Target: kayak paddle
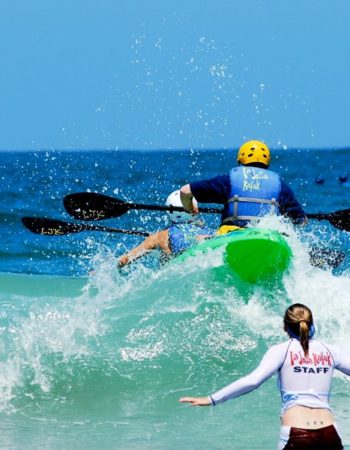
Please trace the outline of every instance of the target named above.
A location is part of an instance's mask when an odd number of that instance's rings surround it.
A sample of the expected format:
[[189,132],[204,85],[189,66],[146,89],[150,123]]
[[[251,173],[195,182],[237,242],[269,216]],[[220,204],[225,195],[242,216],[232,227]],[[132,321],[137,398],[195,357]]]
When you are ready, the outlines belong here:
[[[101,194],[85,192],[83,193],[78,193],[70,194],[64,197],[63,201],[65,208],[70,215],[77,219],[84,220],[99,220],[119,217],[126,213],[129,209],[137,209],[163,211],[185,211],[182,207],[159,205],[149,205],[133,203],[129,203],[119,199]],[[221,213],[221,209],[213,208],[201,208],[199,212],[208,213]]]
[[[181,207],[171,207],[160,205],[149,205],[133,203],[129,203],[119,199],[102,194],[85,192],[83,193],[76,193],[65,196],[63,202],[68,213],[77,219],[86,220],[99,220],[119,217],[126,213],[129,209],[138,209],[162,211],[184,211]],[[308,218],[319,220],[327,220],[335,227],[346,231],[350,231],[350,209],[336,211],[331,213],[306,213]],[[206,213],[220,213],[223,211],[219,208],[201,208],[199,212]]]
[[[22,222],[24,226],[34,233],[43,235],[56,236],[78,233],[84,231],[90,231],[109,232],[120,233],[143,236],[149,236],[151,233],[134,230],[126,230],[80,223],[71,223],[53,219],[28,217],[23,217]],[[339,251],[316,247],[313,247],[310,252],[310,261],[313,266],[324,268],[329,267],[335,268],[339,266],[345,258],[345,254]]]
[[93,231],[108,232],[119,233],[143,236],[149,236],[148,232],[133,230],[127,230],[108,227],[92,225],[88,224],[72,223],[52,219],[28,217],[23,217],[22,222],[24,226],[34,233],[44,235],[49,235],[53,236],[64,235],[86,231]]

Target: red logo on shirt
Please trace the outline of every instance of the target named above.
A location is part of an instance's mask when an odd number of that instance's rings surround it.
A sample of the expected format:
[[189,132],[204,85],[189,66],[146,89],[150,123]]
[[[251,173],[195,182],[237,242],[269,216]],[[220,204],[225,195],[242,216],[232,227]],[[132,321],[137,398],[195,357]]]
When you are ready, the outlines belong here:
[[292,367],[295,365],[312,365],[317,366],[321,365],[324,366],[326,365],[330,367],[332,366],[331,356],[328,352],[324,353],[323,352],[319,353],[313,353],[307,357],[301,352],[296,352],[290,351],[290,362]]

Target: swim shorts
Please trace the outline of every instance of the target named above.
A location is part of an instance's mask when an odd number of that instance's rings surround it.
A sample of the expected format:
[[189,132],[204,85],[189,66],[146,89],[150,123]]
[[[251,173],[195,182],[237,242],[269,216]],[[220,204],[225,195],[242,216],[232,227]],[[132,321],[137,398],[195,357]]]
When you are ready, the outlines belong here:
[[314,430],[297,428],[286,426],[281,427],[280,441],[278,449],[281,450],[341,450],[344,448],[342,444],[341,439],[337,431],[336,426],[332,425],[326,427]]

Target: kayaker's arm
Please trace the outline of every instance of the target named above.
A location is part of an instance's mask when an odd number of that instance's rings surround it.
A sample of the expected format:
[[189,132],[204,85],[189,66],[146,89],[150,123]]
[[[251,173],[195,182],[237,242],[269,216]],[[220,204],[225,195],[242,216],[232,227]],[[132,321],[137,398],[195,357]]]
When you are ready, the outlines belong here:
[[193,197],[194,197],[191,190],[190,184],[189,184],[182,186],[180,190],[180,194],[181,200],[185,210],[194,214],[198,214],[198,207],[195,206],[193,202]]
[[119,267],[122,267],[131,262],[137,259],[150,251],[154,249],[159,248],[165,253],[169,255],[171,254],[168,241],[169,237],[168,230],[163,230],[151,235],[144,240],[141,244],[134,248],[129,252],[121,256],[118,263]]
[[288,217],[294,224],[303,225],[307,223],[307,217],[302,207],[296,198],[292,190],[286,183],[282,182],[281,185],[281,193],[279,199],[280,208],[282,214]]

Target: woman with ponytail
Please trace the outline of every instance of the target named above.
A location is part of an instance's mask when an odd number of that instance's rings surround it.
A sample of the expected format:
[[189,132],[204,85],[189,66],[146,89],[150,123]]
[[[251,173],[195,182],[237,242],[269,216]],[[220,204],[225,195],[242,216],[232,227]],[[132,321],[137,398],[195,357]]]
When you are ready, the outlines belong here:
[[294,304],[287,309],[284,316],[284,329],[288,335],[289,339],[282,343],[271,347],[265,354],[259,365],[253,372],[211,395],[207,397],[182,397],[179,402],[187,402],[194,406],[214,406],[230,399],[236,398],[255,389],[273,375],[278,373],[282,402],[280,440],[278,450],[342,450],[343,446],[329,404],[329,400],[332,376],[335,368],[350,376],[350,354],[344,354],[336,346],[325,344],[314,338],[315,329],[311,310],[307,306],[300,304]]

